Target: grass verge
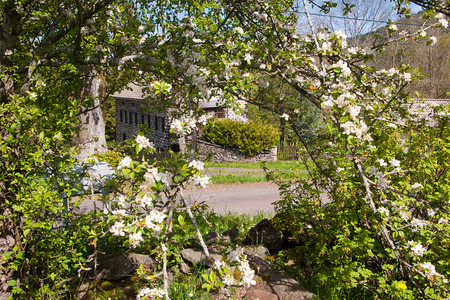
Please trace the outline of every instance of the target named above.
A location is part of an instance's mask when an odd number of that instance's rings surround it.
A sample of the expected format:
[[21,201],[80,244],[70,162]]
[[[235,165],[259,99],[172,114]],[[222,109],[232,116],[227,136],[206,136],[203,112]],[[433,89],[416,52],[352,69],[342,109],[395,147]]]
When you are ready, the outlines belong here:
[[[232,184],[245,183],[252,183],[268,181],[265,175],[238,174],[234,174],[224,174],[210,175],[211,183],[215,184],[224,183]],[[278,174],[280,179],[288,180],[292,180],[300,178],[307,178],[309,174],[305,173],[292,171],[287,171]]]
[[[302,161],[296,160],[291,160],[289,161],[278,161],[264,162],[266,167],[271,170],[277,169],[278,170],[306,170],[306,168]],[[219,163],[211,162],[206,162],[205,165],[206,168],[213,167],[239,168],[256,169],[261,169],[263,162],[246,163],[244,162],[223,162]]]

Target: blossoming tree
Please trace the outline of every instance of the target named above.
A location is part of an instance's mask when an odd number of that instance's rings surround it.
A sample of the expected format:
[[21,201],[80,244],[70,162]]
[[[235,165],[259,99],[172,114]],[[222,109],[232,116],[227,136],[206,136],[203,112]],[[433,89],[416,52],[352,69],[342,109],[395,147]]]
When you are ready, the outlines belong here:
[[[448,119],[447,108],[416,109],[411,98],[404,93],[404,86],[420,75],[408,66],[377,71],[371,64],[372,50],[349,45],[344,33],[312,30],[312,35],[301,37],[295,31],[296,15],[290,12],[291,1],[199,1],[194,5],[189,1],[170,2],[165,5],[151,1],[21,1],[7,0],[0,3],[2,24],[0,34],[0,96],[1,110],[0,153],[0,203],[2,214],[2,267],[8,275],[2,286],[17,297],[36,297],[72,280],[99,239],[110,235],[123,238],[126,245],[133,247],[145,246],[156,249],[162,264],[163,289],[147,287],[141,290],[138,297],[168,297],[166,260],[175,212],[183,206],[195,226],[195,219],[182,192],[187,183],[205,186],[207,179],[198,175],[203,163],[195,161],[194,150],[186,157],[177,154],[166,162],[149,161],[152,146],[144,136],[138,136],[131,144],[136,156],[124,158],[119,165],[116,197],[109,213],[108,230],[99,232],[100,225],[79,217],[85,226],[75,226],[75,213],[63,210],[60,193],[70,194],[74,189],[63,175],[76,163],[70,155],[70,145],[80,104],[84,107],[92,106],[97,95],[88,92],[84,104],[79,101],[86,88],[84,76],[106,81],[108,93],[119,89],[131,80],[150,87],[146,90],[147,100],[174,107],[173,134],[195,134],[199,120],[198,105],[201,101],[219,98],[225,105],[238,106],[238,101],[251,99],[258,90],[261,76],[276,76],[293,88],[299,96],[321,110],[328,131],[319,139],[304,141],[305,149],[314,165],[310,170],[313,179],[293,184],[280,183],[283,200],[278,203],[277,209],[292,221],[289,225],[292,232],[299,233],[305,223],[310,223],[315,242],[301,255],[313,257],[312,262],[323,267],[313,271],[319,281],[332,280],[349,287],[360,286],[377,293],[381,299],[387,295],[439,298],[448,293],[449,234]],[[234,284],[226,270],[234,263],[241,272],[244,286],[253,284],[253,273],[239,247],[214,265],[225,284]],[[301,102],[285,102],[280,116],[302,137],[295,124],[300,114]],[[425,26],[420,32],[398,35],[393,23],[389,28],[391,35],[386,44],[397,38],[428,38]],[[449,21],[442,15],[436,13],[436,26],[447,26]],[[319,195],[325,191],[331,201],[323,207]],[[64,230],[59,227],[61,216],[69,223]],[[119,190],[131,182],[131,191]],[[92,240],[91,245],[82,243],[88,239]]]

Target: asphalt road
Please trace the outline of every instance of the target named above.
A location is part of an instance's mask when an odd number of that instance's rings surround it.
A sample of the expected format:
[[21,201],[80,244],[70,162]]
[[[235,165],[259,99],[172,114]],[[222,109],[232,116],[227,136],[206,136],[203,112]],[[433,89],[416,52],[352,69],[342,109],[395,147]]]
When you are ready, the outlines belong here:
[[203,202],[208,205],[210,209],[214,210],[217,214],[225,214],[229,212],[236,213],[242,213],[254,215],[260,212],[267,213],[272,213],[274,210],[272,203],[280,199],[278,188],[275,184],[264,182],[257,183],[227,184],[216,184],[204,189],[189,189],[186,194],[192,203],[196,202],[199,203]]
[[[276,185],[268,182],[260,182],[258,183],[228,184],[218,184],[212,185],[204,189],[198,188],[190,188],[184,193],[192,205],[195,201],[198,205],[203,202],[209,206],[209,208],[219,214],[225,214],[229,212],[236,213],[243,213],[251,215],[255,215],[260,212],[271,213],[275,210],[272,203],[280,199],[279,193]],[[78,212],[86,212],[94,209],[94,202],[97,209],[102,209],[103,205],[100,201],[93,201],[89,196],[81,204]],[[94,195],[97,198],[99,194]]]

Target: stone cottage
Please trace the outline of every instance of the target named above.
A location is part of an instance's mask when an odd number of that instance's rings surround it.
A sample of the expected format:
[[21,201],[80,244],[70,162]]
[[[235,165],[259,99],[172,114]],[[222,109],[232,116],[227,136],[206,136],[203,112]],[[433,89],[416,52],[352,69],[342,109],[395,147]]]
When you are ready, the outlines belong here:
[[[143,87],[131,83],[128,86],[129,88],[111,95],[115,99],[116,113],[116,142],[121,143],[127,139],[136,135],[143,124],[147,129],[149,139],[154,145],[159,152],[171,149],[177,151],[179,148],[175,141],[170,139],[170,128],[171,120],[167,111],[158,112],[156,111],[149,111],[144,102],[143,91]],[[212,113],[218,118],[235,118],[237,115],[231,110],[217,106],[217,101],[211,101],[200,104],[200,108],[206,113]]]

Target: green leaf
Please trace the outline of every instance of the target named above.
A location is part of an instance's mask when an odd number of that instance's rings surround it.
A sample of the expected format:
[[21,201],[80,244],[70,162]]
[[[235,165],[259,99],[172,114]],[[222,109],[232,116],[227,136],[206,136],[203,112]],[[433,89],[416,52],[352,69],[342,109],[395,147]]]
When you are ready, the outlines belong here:
[[15,280],[10,280],[9,282],[8,280],[7,287],[13,287],[17,285],[17,281]]
[[212,271],[209,275],[210,282],[212,282],[216,281],[217,277],[216,273]]
[[209,281],[209,277],[208,274],[201,274],[201,276],[204,280]]

